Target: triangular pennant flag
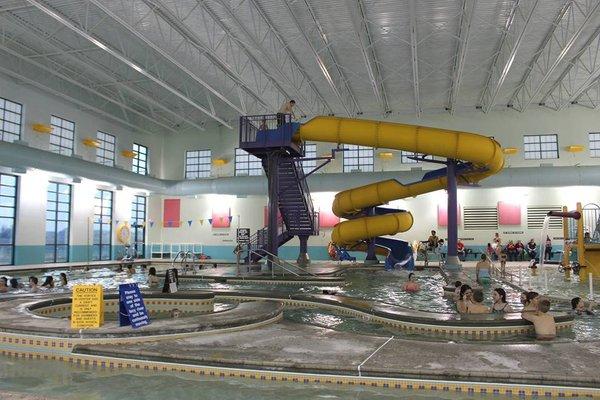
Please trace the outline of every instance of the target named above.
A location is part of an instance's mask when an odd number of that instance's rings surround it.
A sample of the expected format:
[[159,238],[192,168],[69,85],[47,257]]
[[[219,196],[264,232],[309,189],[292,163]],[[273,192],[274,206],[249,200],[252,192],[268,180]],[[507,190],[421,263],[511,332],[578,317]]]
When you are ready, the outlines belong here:
[[191,227],[193,220],[189,220],[186,222],[189,224],[187,225]]
[[178,224],[180,227],[183,223],[184,222],[180,220],[179,222],[178,220]]
[[203,225],[204,219],[199,219],[200,225]]
[[170,227],[171,227],[172,223],[172,221],[167,221],[167,226]]
[[154,223],[154,221],[149,221],[150,225],[150,227],[153,227]]
[[213,222],[212,218],[209,218],[208,220],[209,224],[213,225],[212,224],[212,220]]
[[234,216],[229,216],[229,223],[231,224],[233,217]]
[[220,216],[222,217],[219,217],[219,222],[222,223],[224,218],[225,217]]
[[115,220],[115,225],[118,225],[119,224],[119,220]]

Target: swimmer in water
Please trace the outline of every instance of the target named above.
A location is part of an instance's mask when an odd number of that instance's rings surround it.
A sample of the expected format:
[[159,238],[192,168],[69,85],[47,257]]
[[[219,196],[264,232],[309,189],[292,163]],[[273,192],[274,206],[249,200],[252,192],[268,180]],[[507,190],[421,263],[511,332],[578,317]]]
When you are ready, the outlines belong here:
[[415,281],[414,277],[414,273],[410,273],[408,276],[408,280],[402,285],[402,289],[407,292],[411,293],[415,293],[419,291],[420,289],[420,285]]
[[556,324],[553,316],[547,313],[550,309],[550,302],[548,299],[544,298],[539,299],[538,295],[536,303],[537,311],[526,311],[522,312],[522,318],[533,323],[535,330],[536,336],[538,340],[553,340],[556,336]]
[[150,267],[148,271],[148,275],[147,282],[150,288],[155,288],[159,286],[159,279],[156,275],[156,271],[155,267]]
[[8,284],[8,279],[5,277],[0,277],[0,293],[3,293],[8,292],[9,289]]
[[573,314],[578,315],[595,315],[593,311],[593,308],[595,304],[594,301],[590,301],[588,306],[586,309],[585,300],[580,297],[574,297],[571,301],[572,309]]
[[490,311],[488,307],[482,304],[483,300],[484,300],[484,296],[482,291],[478,289],[473,291],[472,300],[467,309],[467,313],[472,314],[486,314]]
[[476,281],[481,284],[490,284],[491,280],[490,276],[491,264],[486,255],[482,253],[481,259],[476,265]]
[[53,289],[54,287],[54,281],[52,276],[46,276],[44,283],[41,286],[42,288],[47,289]]
[[510,306],[506,300],[506,291],[502,288],[495,288],[492,293],[493,304],[490,310],[491,313],[496,314],[509,313],[513,311]]
[[66,273],[62,272],[64,273],[60,273],[60,285],[64,287],[66,287],[68,284],[67,276]]
[[459,300],[456,302],[457,310],[460,314],[468,313],[468,309],[472,301],[473,290],[469,285],[463,284],[460,289]]

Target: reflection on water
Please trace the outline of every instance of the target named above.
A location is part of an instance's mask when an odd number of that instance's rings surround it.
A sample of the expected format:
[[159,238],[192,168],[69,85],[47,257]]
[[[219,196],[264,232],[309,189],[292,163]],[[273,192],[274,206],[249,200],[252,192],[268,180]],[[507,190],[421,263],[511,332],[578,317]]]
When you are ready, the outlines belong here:
[[[426,400],[443,399],[450,400],[466,398],[464,395],[440,392],[418,392],[379,388],[306,384],[300,383],[268,382],[257,380],[228,378],[224,379],[158,372],[129,371],[114,371],[98,369],[86,369],[59,362],[25,360],[0,357],[0,392],[14,392],[42,396],[46,399],[81,400],[111,400],[134,399],[156,400],[175,399],[226,399],[237,400],[260,399],[272,400],[287,399],[291,400],[336,399],[364,400],[371,399],[419,399]],[[488,399],[493,397],[489,396],[468,395],[469,399]]]

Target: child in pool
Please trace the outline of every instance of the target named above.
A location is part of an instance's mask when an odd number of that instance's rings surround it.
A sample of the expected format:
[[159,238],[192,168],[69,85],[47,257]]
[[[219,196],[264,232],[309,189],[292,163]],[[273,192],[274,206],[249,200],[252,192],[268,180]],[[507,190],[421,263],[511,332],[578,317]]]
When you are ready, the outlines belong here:
[[574,297],[571,301],[572,309],[574,314],[579,315],[594,315],[593,308],[595,304],[594,301],[590,301],[588,306],[586,309],[585,304],[585,300],[580,297]]
[[474,290],[473,292],[471,305],[469,304],[467,309],[467,313],[472,314],[486,314],[490,312],[490,309],[486,306],[482,304],[484,297],[482,290]]
[[414,279],[414,273],[410,273],[408,276],[408,280],[402,285],[402,289],[407,292],[411,293],[415,293],[419,291],[420,290],[420,286]]
[[486,255],[482,253],[481,259],[476,265],[476,281],[481,284],[489,284],[491,281],[490,273],[491,265]]

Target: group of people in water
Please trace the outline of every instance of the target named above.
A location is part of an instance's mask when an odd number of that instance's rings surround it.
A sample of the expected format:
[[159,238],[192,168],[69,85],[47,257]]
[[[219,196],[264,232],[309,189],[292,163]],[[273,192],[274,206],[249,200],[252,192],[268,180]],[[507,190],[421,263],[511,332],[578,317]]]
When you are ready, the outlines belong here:
[[43,283],[39,286],[39,279],[35,276],[30,276],[28,279],[28,285],[26,286],[20,282],[18,278],[9,278],[5,276],[0,277],[0,293],[6,293],[12,291],[29,289],[29,292],[34,293],[43,290],[49,290],[57,288],[67,288],[68,282],[66,273],[60,273],[58,283],[56,283],[53,276],[51,275],[46,276]]

